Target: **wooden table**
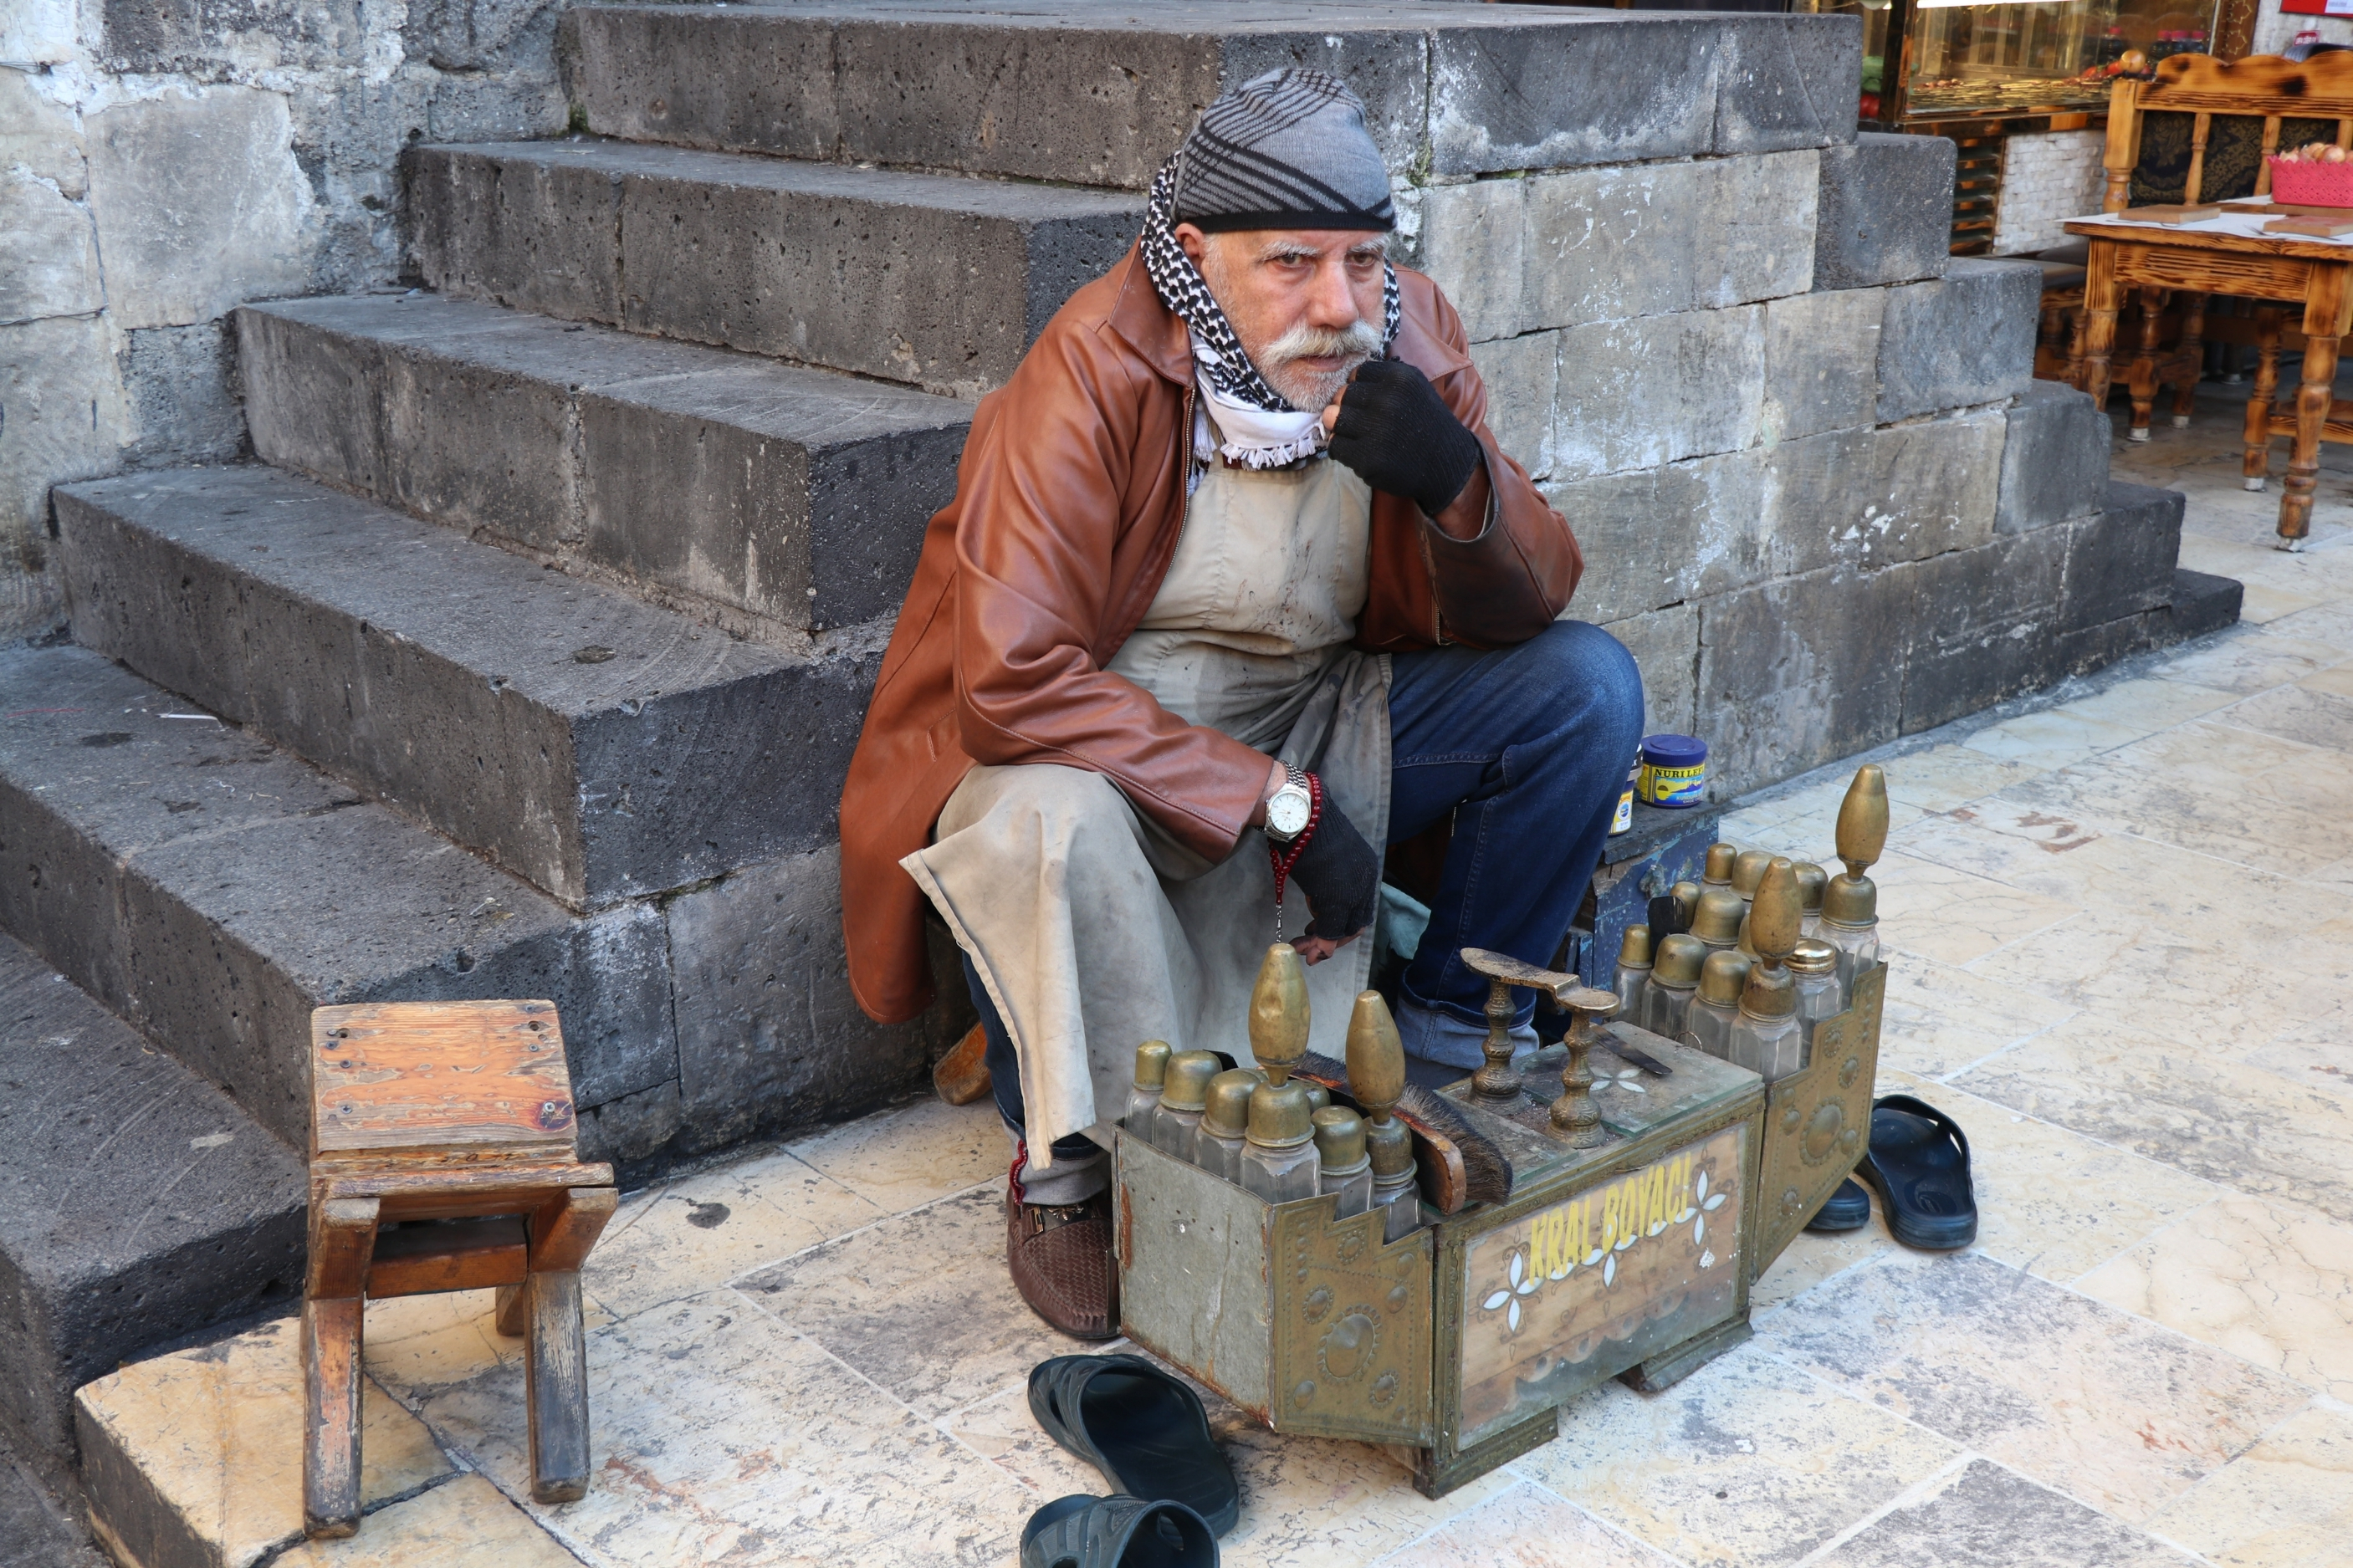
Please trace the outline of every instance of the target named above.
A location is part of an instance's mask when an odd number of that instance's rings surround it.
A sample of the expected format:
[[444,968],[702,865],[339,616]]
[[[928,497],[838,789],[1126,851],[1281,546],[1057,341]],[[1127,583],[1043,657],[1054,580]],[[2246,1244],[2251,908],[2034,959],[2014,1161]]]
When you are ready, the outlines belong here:
[[2353,402],[2333,399],[2340,339],[2353,323],[2353,238],[2333,240],[2251,233],[2258,219],[2243,216],[2176,228],[2094,216],[2067,223],[2066,230],[2091,242],[2085,295],[2087,324],[2084,387],[2105,408],[2121,300],[2133,288],[2223,294],[2303,304],[2306,347],[2293,416],[2274,413],[2279,311],[2266,311],[2261,366],[2246,415],[2244,470],[2251,489],[2263,488],[2271,437],[2284,434],[2294,438],[2276,531],[2283,549],[2295,549],[2308,534],[2321,441],[2353,442]]

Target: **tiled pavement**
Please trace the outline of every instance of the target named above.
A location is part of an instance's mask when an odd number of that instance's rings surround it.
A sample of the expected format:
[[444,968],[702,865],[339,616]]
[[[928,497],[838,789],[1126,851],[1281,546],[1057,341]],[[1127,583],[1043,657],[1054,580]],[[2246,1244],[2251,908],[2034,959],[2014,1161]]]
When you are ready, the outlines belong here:
[[[1873,1227],[1844,1238],[1802,1237],[1758,1285],[1756,1340],[1658,1397],[1612,1385],[1567,1410],[1557,1441],[1435,1503],[1371,1447],[1268,1435],[1221,1420],[1245,1495],[1228,1563],[1616,1568],[2264,1565],[2353,1563],[2353,500],[2344,472],[2325,474],[2314,549],[2286,555],[2267,544],[2275,498],[2240,490],[2230,405],[2221,400],[2119,464],[2192,492],[2185,563],[2246,581],[2247,625],[2217,639],[1885,756],[1895,826],[1876,877],[1893,962],[1881,1089],[1921,1093],[1961,1120],[1976,1148],[1982,1236],[1961,1256],[1908,1254]],[[591,1394],[600,1468],[586,1501],[522,1510],[584,1563],[1002,1564],[1038,1502],[1103,1484],[1037,1431],[1020,1391],[1034,1361],[1070,1350],[1019,1307],[1002,1267],[1002,1143],[989,1111],[921,1103],[631,1197],[591,1265]],[[516,1349],[489,1332],[486,1295],[385,1303],[370,1310],[370,1372],[468,1469],[512,1500],[526,1497]],[[303,1563],[473,1561],[399,1547],[522,1527],[522,1516],[466,1476],[373,1515],[358,1542],[295,1553]],[[1735,841],[1826,858],[1847,764],[1739,811]]]

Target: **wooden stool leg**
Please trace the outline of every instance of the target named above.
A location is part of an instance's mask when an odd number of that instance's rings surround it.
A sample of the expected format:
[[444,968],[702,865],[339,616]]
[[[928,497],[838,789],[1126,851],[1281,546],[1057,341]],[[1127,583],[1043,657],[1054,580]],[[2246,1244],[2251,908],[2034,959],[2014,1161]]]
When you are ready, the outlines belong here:
[[532,1269],[522,1289],[522,1312],[525,1327],[528,1421],[533,1498],[543,1503],[568,1502],[584,1497],[589,1482],[590,1447],[579,1269],[617,1205],[618,1193],[611,1187],[571,1189],[531,1216]]
[[2202,376],[2203,329],[2205,313],[2210,295],[2202,291],[2183,293],[2182,330],[2175,362],[2179,368],[2172,418],[2176,427],[2187,427],[2190,423],[2196,389]]
[[495,1328],[497,1332],[510,1338],[524,1336],[526,1331],[527,1294],[524,1286],[512,1285],[497,1287],[495,1300]]
[[526,1376],[528,1431],[533,1497],[543,1504],[575,1501],[585,1496],[589,1481],[590,1448],[582,1300],[578,1272],[533,1272],[523,1289],[526,1300]]
[[2085,326],[2082,387],[2105,412],[2110,389],[2112,355],[2116,331],[2120,291],[2114,277],[2115,242],[2095,238],[2091,244],[2084,307]]
[[305,1398],[304,1479],[304,1527],[312,1538],[349,1537],[357,1531],[361,1510],[361,1414],[364,1289],[378,1216],[377,1200],[342,1200],[312,1203],[309,1271],[301,1323]]
[[2284,322],[2283,311],[2275,306],[2262,306],[2256,310],[2256,331],[2259,353],[2257,369],[2246,412],[2243,432],[2243,489],[2259,493],[2266,488],[2271,426],[2276,398],[2279,357]]

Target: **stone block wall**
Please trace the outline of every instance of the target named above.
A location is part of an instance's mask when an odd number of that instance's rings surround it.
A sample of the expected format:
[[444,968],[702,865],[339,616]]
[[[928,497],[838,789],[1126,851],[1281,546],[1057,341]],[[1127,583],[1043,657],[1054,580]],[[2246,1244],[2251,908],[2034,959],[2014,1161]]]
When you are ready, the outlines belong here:
[[122,469],[235,457],[245,442],[226,311],[245,300],[386,286],[401,272],[396,156],[412,142],[548,135],[565,123],[553,47],[558,0],[328,0],[291,6],[231,0],[8,0],[0,6],[0,640],[54,626],[62,611],[48,538],[47,493],[51,484]]
[[[1608,626],[1637,654],[1649,692],[1648,727],[1709,737],[1719,792],[1750,788],[1947,717],[1934,672],[1956,640],[1995,602],[2045,616],[2062,596],[1992,585],[1955,597],[1955,563],[1986,570],[2005,515],[2003,478],[2015,396],[2029,391],[2040,272],[2019,263],[1947,260],[1952,145],[1932,138],[1865,136],[1845,146],[1609,164],[1428,187],[1419,193],[1422,260],[1461,306],[1504,444],[1529,467],[1584,542],[1588,571],[1571,612]],[[2105,479],[2104,452],[2096,473],[2054,479],[2050,498],[2018,476],[2010,512],[2037,529],[2091,510]],[[2081,457],[2068,429],[2047,436],[2035,463]],[[1931,634],[1915,623],[1925,592],[1957,626]],[[2037,547],[2063,563],[2069,541],[2056,534]]]

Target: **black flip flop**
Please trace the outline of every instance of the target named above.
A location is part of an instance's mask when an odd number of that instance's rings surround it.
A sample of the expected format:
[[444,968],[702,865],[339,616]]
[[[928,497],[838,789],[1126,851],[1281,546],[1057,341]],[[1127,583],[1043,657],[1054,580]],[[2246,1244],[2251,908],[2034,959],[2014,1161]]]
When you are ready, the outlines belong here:
[[1854,1180],[1843,1181],[1804,1227],[1807,1231],[1819,1234],[1833,1234],[1852,1231],[1866,1225],[1871,1214],[1869,1195]]
[[1220,1557],[1215,1536],[1199,1514],[1177,1502],[1147,1500],[1129,1496],[1100,1498],[1080,1494],[1057,1500],[1036,1510],[1021,1532],[1020,1568],[1218,1568]]
[[1874,1103],[1869,1148],[1857,1173],[1878,1192],[1891,1234],[1902,1244],[1925,1250],[1952,1250],[1967,1247],[1976,1238],[1978,1218],[1971,1184],[1968,1146],[1963,1131],[1950,1117],[1914,1097],[1891,1094]]
[[1182,1503],[1206,1521],[1217,1537],[1231,1531],[1239,1518],[1239,1489],[1229,1464],[1212,1437],[1204,1406],[1191,1387],[1142,1356],[1122,1354],[1054,1357],[1034,1368],[1029,1381],[1029,1404],[1037,1421],[1059,1444],[1097,1468],[1117,1492],[1137,1498]]

